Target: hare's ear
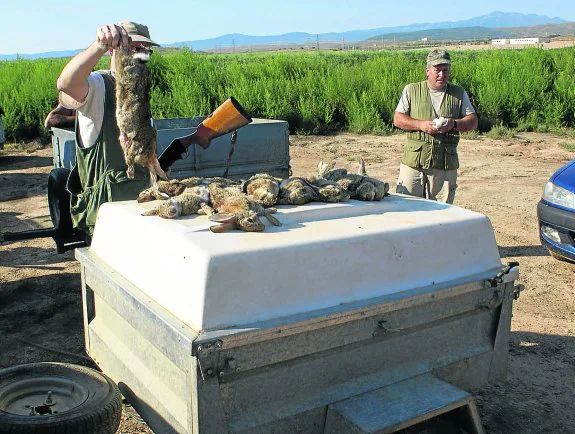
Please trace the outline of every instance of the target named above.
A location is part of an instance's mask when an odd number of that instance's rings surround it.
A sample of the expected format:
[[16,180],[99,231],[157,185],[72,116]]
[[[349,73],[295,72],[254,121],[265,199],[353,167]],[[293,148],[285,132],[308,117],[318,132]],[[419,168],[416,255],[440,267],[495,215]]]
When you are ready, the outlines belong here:
[[365,167],[365,162],[361,156],[359,159],[359,165],[357,174],[361,175],[366,176],[367,174]]
[[209,220],[212,221],[222,223],[235,223],[236,219],[237,216],[235,214],[227,213],[216,213],[209,216]]
[[233,223],[224,223],[218,225],[210,226],[210,231],[214,233],[220,233],[235,229],[235,224]]
[[282,226],[281,222],[274,216],[269,212],[268,211],[265,215],[268,220],[272,225],[277,226]]
[[336,164],[335,160],[332,160],[328,163],[324,163],[322,159],[318,165],[318,173],[319,177],[323,178],[329,171],[333,170]]
[[329,165],[323,162],[323,160],[319,160],[321,161],[318,164],[318,176],[319,178],[323,178],[329,169]]

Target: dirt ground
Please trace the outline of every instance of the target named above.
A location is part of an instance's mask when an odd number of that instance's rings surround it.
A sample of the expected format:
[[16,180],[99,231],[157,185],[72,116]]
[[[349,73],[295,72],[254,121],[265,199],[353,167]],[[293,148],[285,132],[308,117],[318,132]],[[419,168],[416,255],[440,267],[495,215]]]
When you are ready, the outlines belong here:
[[[476,398],[487,433],[575,433],[575,414],[573,407],[575,390],[575,265],[555,260],[540,246],[537,230],[536,206],[547,179],[554,170],[575,156],[558,144],[569,139],[552,135],[528,133],[511,139],[493,140],[484,137],[462,140],[460,147],[461,166],[455,205],[483,213],[491,219],[503,262],[520,261],[520,280],[526,287],[514,308],[507,381],[477,391]],[[71,252],[61,255],[55,254],[53,241],[49,238],[0,244],[0,368],[27,362],[58,361],[92,365],[83,350],[79,265]],[[0,151],[0,231],[16,231],[47,226],[49,221],[46,194],[47,177],[52,165],[52,150],[31,147],[30,151]],[[326,161],[336,157],[339,166],[354,169],[360,156],[366,160],[368,173],[395,185],[403,140],[401,135],[380,137],[346,134],[332,136],[292,136],[290,150],[294,175],[312,174],[320,159]],[[121,427],[121,433],[147,433],[152,432],[126,407]]]

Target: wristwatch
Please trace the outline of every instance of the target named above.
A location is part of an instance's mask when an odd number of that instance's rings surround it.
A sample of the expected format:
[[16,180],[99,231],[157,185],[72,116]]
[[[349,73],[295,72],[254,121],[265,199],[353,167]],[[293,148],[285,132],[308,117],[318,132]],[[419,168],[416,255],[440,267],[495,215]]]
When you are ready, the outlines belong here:
[[452,131],[456,131],[457,127],[457,119],[456,121],[454,118],[453,123]]

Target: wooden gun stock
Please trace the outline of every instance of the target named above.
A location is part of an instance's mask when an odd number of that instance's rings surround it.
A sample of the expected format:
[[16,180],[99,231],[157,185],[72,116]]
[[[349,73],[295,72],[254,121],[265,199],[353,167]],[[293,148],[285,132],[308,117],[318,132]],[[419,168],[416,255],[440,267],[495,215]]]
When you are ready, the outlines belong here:
[[160,166],[166,171],[176,161],[181,159],[187,148],[192,144],[198,144],[204,149],[208,148],[212,140],[249,124],[252,120],[243,107],[239,104],[235,98],[231,97],[223,103],[210,115],[203,121],[199,124],[195,132],[189,135],[174,140],[164,151],[159,158]]

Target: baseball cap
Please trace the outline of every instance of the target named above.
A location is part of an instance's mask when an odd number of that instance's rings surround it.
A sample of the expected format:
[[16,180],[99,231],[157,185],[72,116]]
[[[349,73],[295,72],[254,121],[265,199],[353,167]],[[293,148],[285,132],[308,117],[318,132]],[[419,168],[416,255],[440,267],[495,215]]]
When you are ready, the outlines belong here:
[[150,34],[147,26],[145,25],[129,21],[120,21],[118,24],[124,28],[130,37],[132,41],[137,42],[146,42],[152,44],[150,45],[159,46],[159,45],[150,39]]
[[444,50],[435,49],[430,52],[427,57],[427,66],[433,66],[441,64],[451,64],[450,56],[448,52]]

